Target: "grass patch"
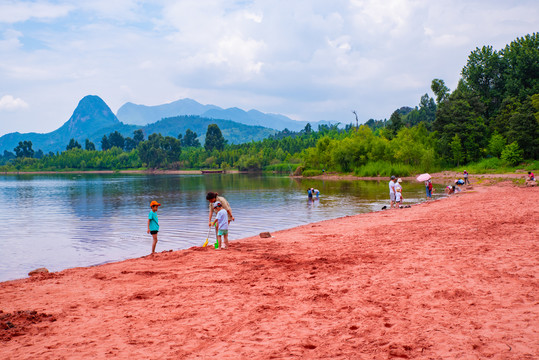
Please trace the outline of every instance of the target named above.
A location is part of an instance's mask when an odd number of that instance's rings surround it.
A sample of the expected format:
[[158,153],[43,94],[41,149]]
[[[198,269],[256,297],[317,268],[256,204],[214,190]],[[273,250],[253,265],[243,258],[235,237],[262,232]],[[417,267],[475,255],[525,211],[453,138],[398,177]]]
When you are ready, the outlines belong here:
[[416,173],[416,171],[412,166],[404,164],[396,164],[388,162],[382,161],[378,161],[376,162],[370,162],[354,170],[354,175],[361,177],[369,177],[386,176],[388,177],[392,175],[399,177],[410,176],[408,175]]
[[320,170],[305,170],[302,172],[302,176],[304,177],[308,177],[317,176],[322,174],[324,173]]
[[527,173],[527,171],[532,171],[536,172],[539,167],[539,160],[532,160],[526,161],[516,166],[512,166],[507,162],[501,159],[497,158],[489,158],[487,159],[483,159],[477,162],[469,163],[463,166],[458,167],[451,170],[458,172],[462,172],[466,170],[471,174],[499,174],[520,172]]

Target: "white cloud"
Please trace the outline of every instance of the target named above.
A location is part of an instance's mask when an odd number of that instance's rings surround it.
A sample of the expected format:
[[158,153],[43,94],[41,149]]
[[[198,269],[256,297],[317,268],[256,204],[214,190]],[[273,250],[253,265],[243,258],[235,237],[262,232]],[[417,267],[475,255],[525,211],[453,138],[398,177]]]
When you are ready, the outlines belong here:
[[0,23],[14,23],[26,21],[30,19],[49,20],[66,16],[73,8],[71,5],[59,5],[47,3],[46,1],[3,1],[0,5]]
[[28,108],[28,104],[23,100],[20,98],[16,98],[11,95],[5,95],[0,98],[0,110],[14,111],[16,110]]

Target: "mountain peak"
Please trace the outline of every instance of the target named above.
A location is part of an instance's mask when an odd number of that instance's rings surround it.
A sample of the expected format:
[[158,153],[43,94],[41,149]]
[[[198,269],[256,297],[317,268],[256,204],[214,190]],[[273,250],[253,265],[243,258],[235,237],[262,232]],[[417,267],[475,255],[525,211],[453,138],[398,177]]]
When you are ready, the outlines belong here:
[[70,118],[59,130],[66,131],[71,137],[76,138],[84,134],[88,134],[92,133],[94,129],[108,127],[120,124],[120,122],[108,106],[99,96],[93,95],[87,95],[79,101],[78,105]]

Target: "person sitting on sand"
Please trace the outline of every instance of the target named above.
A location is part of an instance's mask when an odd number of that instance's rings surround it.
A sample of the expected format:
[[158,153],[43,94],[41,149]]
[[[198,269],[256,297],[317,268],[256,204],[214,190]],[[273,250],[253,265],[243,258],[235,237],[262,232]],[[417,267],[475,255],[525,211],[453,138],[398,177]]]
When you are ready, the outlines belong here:
[[528,171],[528,180],[531,181],[535,181],[534,173],[530,171]]
[[153,239],[152,248],[151,254],[155,253],[155,250],[157,242],[158,241],[157,236],[159,229],[158,218],[156,213],[158,209],[158,207],[162,205],[156,201],[152,201],[150,205],[151,206],[151,210],[148,216],[148,226],[147,233],[152,235]]
[[[214,209],[216,209],[217,213],[216,218],[212,225],[213,226],[218,225],[216,229],[218,229],[217,237],[218,241],[218,245],[217,249],[228,249],[228,222],[229,224],[228,218],[227,211],[223,208],[221,202],[215,202],[213,205]],[[224,244],[222,241],[222,236],[224,239]]]

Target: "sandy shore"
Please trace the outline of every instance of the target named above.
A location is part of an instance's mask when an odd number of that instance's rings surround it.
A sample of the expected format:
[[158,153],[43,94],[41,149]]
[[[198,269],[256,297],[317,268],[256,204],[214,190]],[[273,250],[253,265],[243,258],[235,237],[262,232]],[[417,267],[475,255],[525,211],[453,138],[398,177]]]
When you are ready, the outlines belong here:
[[5,359],[82,359],[99,358],[142,359],[539,359],[539,353],[539,188],[517,188],[509,181],[492,186],[477,187],[464,193],[404,209],[383,211],[331,220],[273,233],[270,239],[254,237],[233,242],[230,250],[220,251],[209,248],[193,248],[88,268],[77,268],[38,277],[0,283],[0,356]]

